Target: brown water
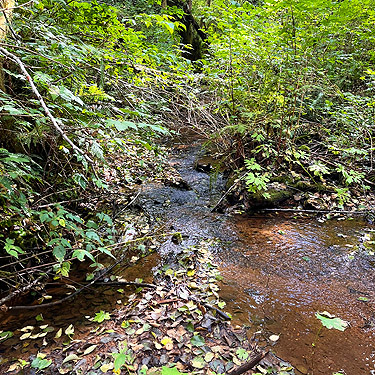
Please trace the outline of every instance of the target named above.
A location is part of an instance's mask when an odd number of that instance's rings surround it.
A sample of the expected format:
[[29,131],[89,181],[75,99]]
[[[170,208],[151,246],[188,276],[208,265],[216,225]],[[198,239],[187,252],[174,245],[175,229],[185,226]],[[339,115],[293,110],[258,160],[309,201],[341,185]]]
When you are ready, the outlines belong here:
[[[271,345],[277,355],[289,361],[303,374],[328,375],[340,371],[348,375],[362,375],[375,373],[375,289],[374,256],[367,255],[361,244],[361,239],[368,228],[366,223],[356,220],[318,222],[314,219],[295,219],[274,215],[262,217],[245,218],[239,217],[234,221],[240,240],[235,249],[227,254],[221,269],[225,281],[222,286],[222,298],[228,303],[227,307],[233,314],[235,323],[252,325],[251,331],[261,330],[263,333],[257,335],[260,342]],[[350,323],[350,327],[343,332],[337,330],[322,328],[319,320],[315,316],[315,312],[327,311]],[[272,346],[271,335],[280,335],[279,340]],[[368,298],[368,303],[358,300],[359,296]]]

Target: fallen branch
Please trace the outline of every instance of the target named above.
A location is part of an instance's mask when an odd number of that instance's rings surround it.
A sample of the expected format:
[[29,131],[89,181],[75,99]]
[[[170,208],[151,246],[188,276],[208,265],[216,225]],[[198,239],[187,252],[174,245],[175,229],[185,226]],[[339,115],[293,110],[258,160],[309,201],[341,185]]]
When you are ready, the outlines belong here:
[[18,295],[26,292],[30,290],[31,289],[45,278],[45,277],[46,276],[42,275],[29,284],[23,287],[16,290],[9,294],[5,297],[0,300],[0,309],[5,311],[9,309],[8,307],[3,304],[14,298]]
[[243,179],[248,173],[248,171],[247,171],[239,177],[235,183],[230,186],[230,187],[219,200],[216,204],[211,210],[211,212],[215,212],[215,211],[217,208],[225,198],[234,188],[239,182],[243,180]]
[[321,213],[325,213],[344,214],[366,215],[369,211],[367,210],[357,210],[353,211],[343,210],[318,210],[306,209],[302,209],[284,208],[286,209],[280,208],[265,208],[258,210],[260,211],[273,212],[281,211],[279,212],[284,212],[305,213],[316,213],[314,214]]
[[55,129],[60,133],[63,138],[71,147],[85,158],[89,163],[93,164],[93,160],[80,148],[73,143],[65,133],[59,125],[56,119],[54,118],[41,95],[37,89],[31,77],[27,71],[25,67],[20,58],[6,50],[6,49],[0,46],[0,53],[9,59],[10,59],[18,64],[22,72],[28,81],[34,94],[35,94],[44,110],[47,116],[51,121]]
[[266,352],[261,352],[256,355],[253,359],[237,368],[238,369],[233,370],[226,375],[240,375],[251,369],[259,363],[269,352],[270,351],[264,351]]

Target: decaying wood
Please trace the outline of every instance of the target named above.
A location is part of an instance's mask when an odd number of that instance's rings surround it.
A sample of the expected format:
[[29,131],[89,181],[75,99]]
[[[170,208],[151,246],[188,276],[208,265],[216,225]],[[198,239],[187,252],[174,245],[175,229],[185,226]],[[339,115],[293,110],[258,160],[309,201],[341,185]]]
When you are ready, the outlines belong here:
[[319,210],[307,209],[279,208],[262,208],[264,209],[260,209],[260,211],[271,212],[279,212],[277,211],[283,212],[304,213],[313,213],[317,214],[322,213],[343,214],[364,215],[368,214],[370,212],[367,210],[357,210],[353,211],[345,210]]
[[246,363],[228,373],[227,375],[240,375],[251,369],[259,363],[269,352],[270,351],[264,351],[266,352],[261,352],[259,353],[252,359]]
[[15,298],[18,295],[28,292],[30,290],[39,283],[45,278],[44,274],[43,276],[40,276],[33,281],[29,284],[21,288],[17,289],[0,300],[0,309],[3,310],[7,310],[10,308],[3,304]]

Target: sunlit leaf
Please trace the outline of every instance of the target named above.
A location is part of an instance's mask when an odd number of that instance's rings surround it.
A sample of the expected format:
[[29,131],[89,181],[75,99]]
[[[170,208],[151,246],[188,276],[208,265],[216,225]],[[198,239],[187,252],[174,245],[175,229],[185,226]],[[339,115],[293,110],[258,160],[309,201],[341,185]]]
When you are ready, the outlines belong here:
[[345,321],[339,318],[335,317],[326,311],[322,312],[324,313],[317,313],[315,314],[318,319],[322,322],[323,326],[329,329],[336,329],[342,331],[344,331],[348,326],[348,322]]

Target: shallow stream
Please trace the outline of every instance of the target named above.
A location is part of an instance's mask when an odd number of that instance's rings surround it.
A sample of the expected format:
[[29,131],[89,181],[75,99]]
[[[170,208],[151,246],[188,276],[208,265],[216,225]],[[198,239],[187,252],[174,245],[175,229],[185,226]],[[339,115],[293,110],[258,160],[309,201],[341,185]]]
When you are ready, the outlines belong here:
[[[366,238],[375,228],[359,218],[353,219],[340,218],[325,221],[312,217],[272,214],[253,217],[212,213],[210,207],[214,206],[223,193],[223,181],[219,175],[216,179],[194,169],[200,150],[199,146],[176,146],[176,155],[172,162],[191,189],[185,190],[161,187],[151,190],[143,195],[144,203],[158,201],[158,205],[150,205],[149,212],[163,217],[171,228],[182,232],[185,246],[195,244],[202,238],[217,238],[217,245],[215,250],[223,278],[221,296],[227,303],[225,310],[233,314],[234,323],[249,325],[249,333],[255,333],[260,344],[271,346],[274,353],[295,365],[297,374],[326,375],[338,373],[353,375],[375,374],[375,256],[368,253],[363,245]],[[348,322],[350,326],[343,332],[337,330],[324,328],[314,313],[326,311]],[[171,241],[167,241],[163,247],[163,254],[168,260],[180,247]],[[280,337],[275,343],[268,338],[272,335]]]
[[[223,310],[232,313],[234,324],[246,324],[249,328],[249,337],[254,334],[261,345],[270,346],[274,353],[296,366],[296,374],[331,375],[337,372],[348,375],[362,375],[375,374],[375,256],[368,254],[363,245],[363,237],[375,228],[360,220],[332,220],[320,222],[313,217],[296,217],[273,214],[253,217],[214,213],[210,210],[224,193],[224,182],[220,174],[214,178],[208,174],[195,170],[196,161],[202,154],[199,141],[192,141],[188,146],[177,143],[173,145],[175,152],[171,162],[181,175],[188,187],[181,188],[159,184],[149,184],[143,187],[137,203],[152,220],[167,231],[181,231],[183,240],[180,244],[170,238],[163,244],[159,253],[147,258],[136,268],[127,269],[122,276],[131,281],[138,277],[151,281],[153,267],[160,261],[172,262],[182,247],[198,244],[203,239],[215,239],[214,251],[223,276],[221,284],[221,298],[228,304]],[[45,321],[57,328],[73,323],[85,335],[84,325],[89,323],[83,315],[92,315],[100,310],[110,311],[116,307],[116,301],[123,298],[123,294],[110,289],[93,291],[81,295],[64,308],[58,307],[43,314]],[[350,326],[344,332],[323,328],[314,313],[327,311],[349,322]],[[35,322],[36,313],[21,312],[16,316],[6,316],[2,322],[0,330],[15,329]],[[9,355],[9,347],[14,345],[12,356],[18,352],[36,352],[40,344],[36,341],[34,347],[23,347],[16,338],[10,338],[1,345],[0,357]],[[269,336],[279,336],[279,340],[271,341]]]

